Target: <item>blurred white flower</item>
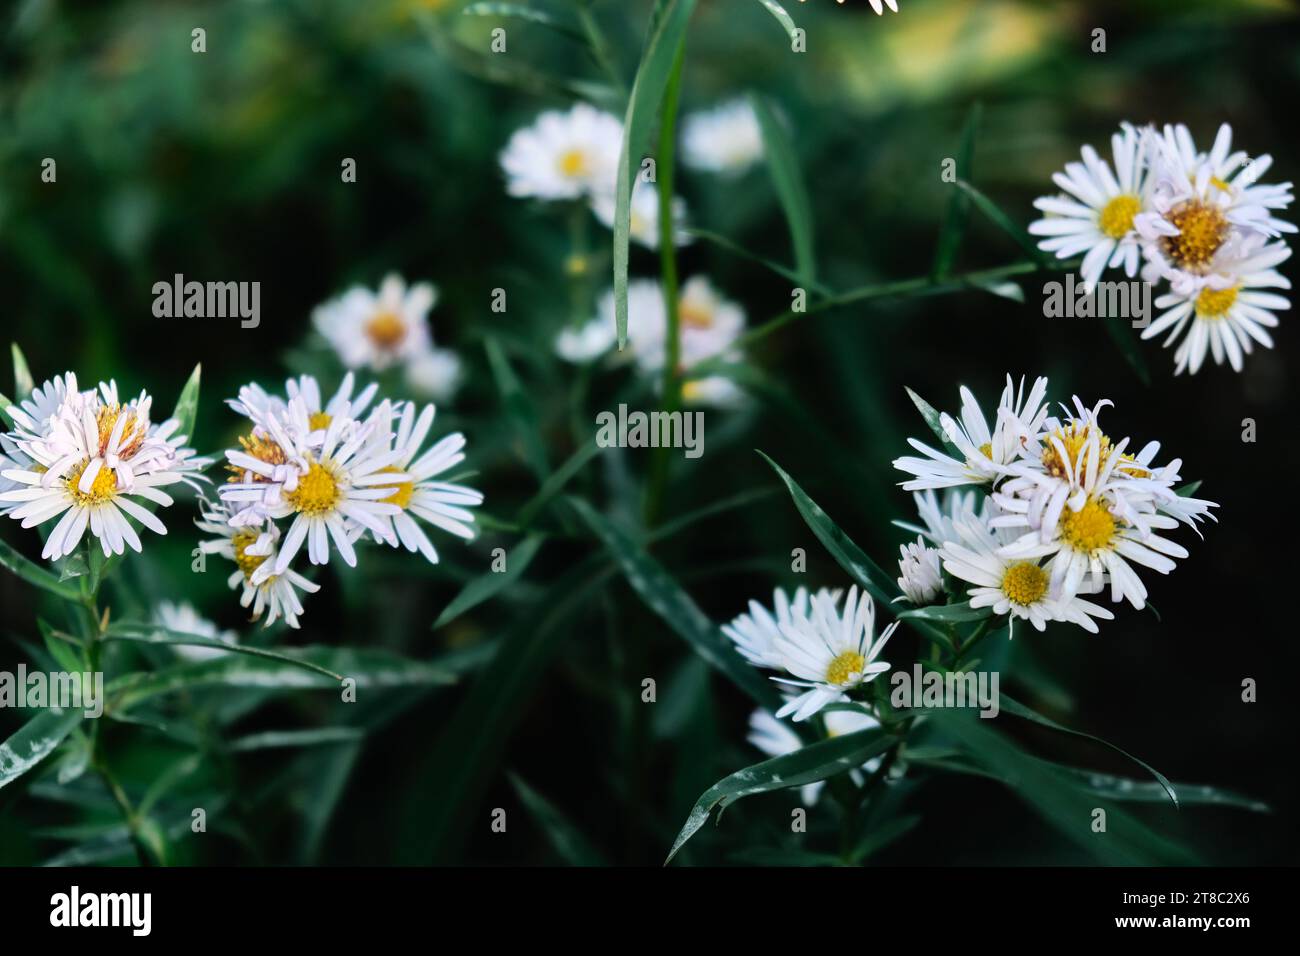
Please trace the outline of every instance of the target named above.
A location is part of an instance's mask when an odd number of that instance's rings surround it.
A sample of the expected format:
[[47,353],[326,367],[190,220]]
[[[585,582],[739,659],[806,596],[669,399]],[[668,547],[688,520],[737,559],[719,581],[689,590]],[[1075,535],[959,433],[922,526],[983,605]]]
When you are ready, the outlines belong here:
[[313,312],[313,324],[334,349],[343,365],[351,370],[362,367],[378,372],[426,351],[432,342],[427,315],[437,299],[436,289],[427,282],[408,286],[400,276],[391,274],[384,278],[377,292],[358,286],[319,306]]
[[542,113],[532,125],[518,130],[512,135],[499,159],[507,178],[507,190],[510,195],[548,200],[569,199],[613,192],[622,142],[622,123],[615,116],[578,102],[568,112],[550,111]]
[[[791,727],[760,707],[750,715],[748,741],[768,757],[777,757],[796,752],[804,746],[803,741]],[[881,723],[873,716],[861,711],[828,711],[823,715],[828,738],[879,727]],[[810,807],[817,802],[825,781],[816,781],[801,788],[801,801]],[[871,774],[880,765],[882,758],[877,755],[863,764],[861,770]],[[854,770],[849,772],[856,784],[862,782],[860,771]]]
[[445,401],[454,395],[462,380],[462,364],[458,355],[453,350],[434,347],[413,355],[404,367],[407,385],[417,394],[440,401]]
[[[227,644],[238,644],[238,634],[230,630],[219,630],[214,623],[202,617],[190,603],[183,601],[178,604],[162,600],[155,609],[154,621],[166,630],[178,634],[189,635]],[[227,652],[212,648],[198,646],[172,645],[175,652],[184,658],[195,662],[223,657]]]
[[763,140],[760,126],[751,103],[746,99],[737,99],[707,110],[691,114],[684,118],[682,126],[682,159],[684,164],[697,170],[738,175],[763,158]]
[[[647,248],[659,249],[659,193],[656,185],[643,182],[638,178],[631,193],[629,213],[630,237]],[[613,229],[616,210],[616,197],[611,191],[594,194],[591,203],[593,212],[598,220],[608,228]],[[672,203],[672,217],[674,225],[674,246],[680,247],[690,244],[692,238],[686,230],[686,204],[680,197],[674,197]]]

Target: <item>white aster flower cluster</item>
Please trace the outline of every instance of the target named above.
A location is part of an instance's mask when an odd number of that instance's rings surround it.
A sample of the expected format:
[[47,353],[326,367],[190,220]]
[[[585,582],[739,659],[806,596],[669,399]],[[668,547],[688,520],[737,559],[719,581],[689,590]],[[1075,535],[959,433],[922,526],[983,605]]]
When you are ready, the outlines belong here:
[[389,273],[376,291],[357,285],[313,311],[313,325],[329,344],[346,370],[367,370],[378,373],[397,368],[403,372],[408,386],[416,393],[441,401],[452,397],[461,379],[461,365],[456,352],[434,346],[428,315],[437,302],[437,290],[431,283],[423,282],[408,286],[401,276]]
[[1223,123],[1209,152],[1199,150],[1184,125],[1137,128],[1127,123],[1111,138],[1114,168],[1090,146],[1082,147],[1082,162],[1072,162],[1052,178],[1063,193],[1034,201],[1044,216],[1029,227],[1032,234],[1045,237],[1039,247],[1064,259],[1083,255],[1080,273],[1086,289],[1093,289],[1107,268],[1118,268],[1149,283],[1168,283],[1168,290],[1154,301],[1160,313],[1142,333],[1144,339],[1168,333],[1164,345],[1178,344],[1175,354],[1176,374],[1198,372],[1208,355],[1239,372],[1254,346],[1273,347],[1269,329],[1278,326],[1277,312],[1289,308],[1289,300],[1271,289],[1290,289],[1290,282],[1276,270],[1292,254],[1282,235],[1296,232],[1296,227],[1273,214],[1292,203],[1291,183],[1267,185],[1260,181],[1273,165],[1270,155],[1254,157],[1232,147],[1232,127]]
[[434,406],[385,399],[372,407],[377,387],[372,384],[354,396],[354,378],[349,372],[338,390],[326,403],[316,380],[306,375],[287,381],[285,396],[271,395],[255,383],[244,387],[229,405],[248,420],[248,433],[240,437],[240,448],[226,451],[230,480],[220,486],[218,502],[207,502],[199,528],[214,536],[201,545],[204,551],[225,557],[236,565],[228,586],[242,590],[241,604],[252,607],[254,620],[267,611],[267,626],[281,616],[294,628],[303,609],[297,591],[314,592],[318,588],[290,566],[305,545],[310,564],[326,564],[334,550],[349,567],[357,564],[356,543],[364,538],[438,561],[437,551],[421,526],[421,521],[464,539],[473,537],[471,508],[483,502],[479,491],[438,478],[464,460],[465,436],[455,432],[424,448],[435,416]]
[[[1049,621],[1067,621],[1096,633],[1096,619],[1112,620],[1112,612],[1088,599],[1109,587],[1111,600],[1143,608],[1148,593],[1137,568],[1168,574],[1188,552],[1164,534],[1182,523],[1194,528],[1217,504],[1188,495],[1182,485],[1180,458],[1158,464],[1160,444],[1152,441],[1132,453],[1128,437],[1115,442],[1100,428],[1099,413],[1112,402],[1104,399],[1089,409],[1077,398],[1057,416],[1048,415],[1046,378],[1038,378],[1028,390],[1008,378],[991,422],[964,386],[960,421],[942,413],[938,423],[948,445],[943,451],[909,439],[922,457],[902,457],[893,464],[911,477],[901,485],[915,494],[921,525],[903,525],[919,537],[903,550],[899,584],[906,598],[917,606],[942,602],[944,593],[975,608],[991,607],[995,614],[1028,621],[1041,632]],[[936,562],[956,583],[936,580]]]
[[101,382],[96,389],[79,390],[76,376],[70,371],[43,384],[5,410],[14,428],[0,437],[0,512],[30,528],[58,519],[46,539],[41,557],[54,560],[74,553],[88,529],[106,556],[123,554],[127,546],[139,553],[143,545],[132,521],[156,533],[166,534],[166,526],[152,511],[155,506],[169,507],[174,500],[163,488],[183,481],[197,487],[210,460],[197,457],[175,419],[151,422],[152,398],[144,391],[129,401],[120,400],[116,382]]
[[[614,223],[616,174],[623,130],[618,118],[580,103],[566,112],[550,111],[513,135],[500,157],[510,195],[547,200],[580,200],[588,203],[597,219],[609,228]],[[742,393],[730,379],[715,374],[690,378],[690,368],[707,360],[735,361],[740,357],[733,345],[745,327],[746,317],[740,306],[724,298],[705,277],[697,276],[684,283],[678,297],[681,333],[680,371],[686,378],[682,396],[688,404],[734,405]],[[731,176],[738,175],[762,158],[762,139],[757,119],[749,102],[740,100],[684,118],[682,159],[689,168]],[[658,383],[666,360],[668,308],[658,281],[636,279],[629,284],[628,345],[635,367]],[[580,325],[562,330],[555,342],[556,353],[566,361],[585,364],[606,355],[615,345],[614,295],[611,289],[598,300],[596,315]],[[657,186],[638,177],[631,196],[630,231],[631,239],[651,249],[660,246]],[[674,245],[687,244],[685,202],[673,197]]]

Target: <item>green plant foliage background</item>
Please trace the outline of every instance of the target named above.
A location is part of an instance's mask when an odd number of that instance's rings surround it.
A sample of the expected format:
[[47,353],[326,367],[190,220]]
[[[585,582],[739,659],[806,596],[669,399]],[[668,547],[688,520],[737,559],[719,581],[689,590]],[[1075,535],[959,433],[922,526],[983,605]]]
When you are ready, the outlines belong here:
[[[772,457],[875,562],[891,572],[911,504],[889,462],[927,431],[904,387],[950,409],[962,382],[991,402],[1006,373],[1050,376],[1054,395],[1113,399],[1112,431],[1162,443],[1223,507],[1185,563],[1150,587],[1159,615],[1126,609],[1096,637],[1062,626],[1000,642],[1005,692],[1038,713],[1122,746],[1172,778],[1250,795],[1272,809],[1129,803],[1134,829],[1216,863],[1293,863],[1296,853],[1294,565],[1296,440],[1293,320],[1284,315],[1275,350],[1255,353],[1240,376],[1216,367],[1175,380],[1171,354],[1143,342],[1148,387],[1095,320],[1042,318],[1042,273],[1020,277],[1024,303],[974,290],[862,301],[802,317],[749,348],[748,409],[706,413],[706,454],[697,461],[671,459],[658,523],[641,524],[647,452],[591,449],[594,414],[637,387],[627,371],[580,377],[552,355],[553,335],[612,281],[607,231],[590,221],[591,274],[566,279],[570,224],[557,210],[506,197],[496,157],[513,129],[581,95],[621,115],[650,21],[650,2],[535,2],[563,25],[465,13],[461,2],[85,3],[20,0],[0,18],[0,265],[4,338],[20,343],[37,381],[64,370],[150,392],[168,409],[197,362],[204,366],[194,445],[207,453],[232,445],[239,422],[221,402],[244,383],[315,371],[332,387],[340,372],[309,337],[311,307],[354,283],[375,284],[389,269],[439,286],[433,335],[466,362],[466,386],[439,410],[435,431],[468,434],[470,483],[486,492],[482,535],[468,546],[442,539],[438,566],[372,549],[357,570],[323,568],[299,632],[244,630],[246,640],[335,661],[341,647],[409,662],[411,680],[365,687],[351,707],[328,688],[268,691],[222,683],[194,687],[148,715],[181,728],[104,722],[103,749],[169,863],[661,863],[700,794],[762,756],[744,741],[751,698],[706,659],[720,623],[780,585],[848,585],[758,448]],[[1024,261],[1024,250],[938,176],[944,158],[970,155],[966,178],[1019,226],[1083,142],[1102,146],[1120,120],[1186,123],[1204,141],[1227,119],[1243,149],[1274,154],[1277,181],[1300,174],[1300,29],[1287,2],[1031,2],[1027,0],[900,0],[901,13],[876,18],[864,1],[787,3],[809,46],[795,55],[780,23],[757,1],[700,2],[689,25],[681,98],[685,112],[753,92],[783,114],[806,191],[819,284],[838,291],[949,271],[956,274]],[[1051,823],[1080,798],[1022,754],[1150,782],[1127,758],[1092,741],[1008,718],[953,732],[1018,783],[926,769],[890,790],[849,857],[881,864],[1097,862],[1098,854]],[[109,796],[93,774],[76,775],[80,731],[35,771],[0,791],[0,864],[135,861]],[[683,846],[673,864],[828,863],[846,858],[833,803],[818,804],[804,836],[789,833],[797,789],[748,798]],[[140,617],[159,599],[187,599],[226,628],[246,624],[221,570],[190,572],[192,500],[167,511],[169,534],[124,563],[107,596],[115,618]],[[678,171],[695,226],[794,268],[785,202],[762,167],[733,182]],[[789,280],[703,238],[679,254],[681,275],[707,274],[759,324],[790,308]],[[262,282],[262,323],[153,318],[151,285],[173,276]],[[60,601],[0,574],[0,669],[47,654],[37,620],[61,621]],[[628,582],[628,569],[661,569],[672,594],[667,621]],[[170,648],[112,644],[109,664],[134,669],[167,665]],[[5,520],[0,539],[30,558],[40,553],[37,536]],[[914,633],[899,634],[888,656],[905,665],[925,647]],[[609,72],[589,50],[582,14],[608,39]],[[658,257],[633,247],[630,275],[656,277]],[[505,23],[509,53],[488,54],[489,30]],[[511,575],[488,575],[495,547],[510,553]],[[963,208],[966,232],[940,240],[943,222]],[[191,808],[208,810],[209,833],[189,833]],[[1259,703],[1239,702],[1245,677],[1259,680]],[[3,711],[0,740],[31,716]],[[807,549],[808,573],[790,573],[791,549]],[[42,158],[58,160],[57,184],[39,181]],[[206,28],[208,53],[190,53],[193,27]],[[1094,27],[1107,29],[1107,53],[1089,52]],[[342,158],[357,160],[357,183],[339,181]],[[509,290],[507,314],[488,308],[496,287]],[[641,703],[643,679],[657,680],[658,702]],[[1258,442],[1241,442],[1243,418],[1258,422]],[[507,833],[491,832],[493,808],[507,810]]]

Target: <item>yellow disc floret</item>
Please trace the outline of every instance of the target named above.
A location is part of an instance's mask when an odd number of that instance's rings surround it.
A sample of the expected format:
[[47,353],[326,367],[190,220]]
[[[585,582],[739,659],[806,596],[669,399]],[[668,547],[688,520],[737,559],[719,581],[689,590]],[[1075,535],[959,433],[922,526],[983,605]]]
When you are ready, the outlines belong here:
[[81,491],[79,484],[84,473],[89,464],[89,460],[85,460],[73,468],[66,479],[66,486],[79,506],[85,506],[99,504],[114,497],[117,491],[117,478],[113,469],[102,466],[96,474],[89,490],[85,492]]
[[854,651],[844,651],[835,657],[828,667],[825,679],[827,683],[834,685],[841,685],[846,684],[852,674],[862,674],[865,664],[865,658],[860,654]]
[[236,532],[231,539],[234,552],[234,560],[247,581],[251,578],[253,574],[267,559],[268,555],[261,555],[249,554],[247,549],[257,541],[260,535],[258,531],[245,528]]
[[335,474],[328,468],[318,462],[312,462],[307,472],[301,476],[295,489],[285,493],[285,497],[293,508],[299,513],[310,516],[316,516],[333,511],[343,497]]
[[590,166],[586,153],[582,149],[574,148],[561,153],[557,161],[557,167],[561,175],[570,178],[584,176],[589,172]]
[[1229,226],[1228,221],[1218,206],[1194,200],[1188,200],[1178,205],[1165,216],[1178,231],[1178,235],[1162,237],[1161,242],[1166,255],[1179,267],[1199,271],[1207,266],[1226,238]]
[[[1087,456],[1080,462],[1080,453],[1088,440],[1092,426],[1088,423],[1076,421],[1057,429],[1047,440],[1041,461],[1048,474],[1056,478],[1065,479],[1069,478],[1069,469],[1077,467],[1077,472],[1074,477],[1077,483],[1083,483],[1087,474]],[[1110,451],[1110,438],[1098,430],[1097,436],[1099,469],[1105,463]],[[1061,454],[1052,438],[1058,439],[1065,452],[1065,459]]]
[[[375,487],[393,489],[392,493],[385,498],[381,499],[381,502],[394,504],[405,510],[409,505],[414,493],[414,481],[407,480],[398,483],[379,485]],[[395,466],[388,466],[380,470],[381,473],[401,473],[401,469]]]
[[1206,287],[1201,290],[1196,299],[1196,311],[1199,317],[1206,318],[1221,318],[1230,311],[1237,299],[1240,286],[1235,286],[1225,289],[1217,290]]
[[1128,194],[1122,194],[1113,198],[1104,206],[1099,215],[1098,225],[1101,232],[1110,239],[1122,239],[1133,227],[1134,218],[1140,209],[1140,200],[1135,196]]
[[393,351],[406,339],[407,329],[405,322],[397,315],[390,311],[381,311],[370,317],[365,326],[365,334],[380,350]]
[[1090,498],[1077,513],[1067,507],[1063,510],[1060,521],[1061,536],[1074,550],[1086,553],[1109,549],[1112,545],[1116,530],[1116,521],[1106,506],[1095,498]]
[[1009,566],[1004,573],[1001,588],[1006,597],[1017,605],[1028,606],[1042,598],[1048,587],[1048,576],[1045,570],[1032,562],[1022,562]]

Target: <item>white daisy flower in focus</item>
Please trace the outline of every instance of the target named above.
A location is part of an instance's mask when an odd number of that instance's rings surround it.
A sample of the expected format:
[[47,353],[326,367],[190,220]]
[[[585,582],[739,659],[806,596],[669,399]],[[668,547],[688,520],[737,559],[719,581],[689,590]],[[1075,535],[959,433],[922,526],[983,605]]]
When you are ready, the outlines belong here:
[[385,401],[374,412],[371,423],[376,447],[382,450],[391,447],[395,456],[384,470],[395,474],[393,481],[372,485],[389,493],[379,501],[396,507],[396,512],[378,517],[385,530],[375,533],[376,539],[397,547],[399,543],[409,552],[419,551],[431,564],[438,561],[437,552],[415,517],[463,539],[473,539],[474,514],[466,509],[480,505],[484,501],[482,493],[468,487],[433,479],[463,461],[466,439],[462,433],[447,435],[425,451],[421,450],[435,417],[435,406],[427,404],[417,417],[414,403],[402,403],[396,433],[391,428],[395,409]]
[[[780,668],[782,659],[775,646],[781,635],[781,626],[790,624],[794,614],[806,615],[810,607],[808,591],[802,586],[795,591],[793,598],[788,597],[785,591],[778,587],[773,591],[773,607],[771,611],[757,601],[750,600],[747,613],[739,615],[720,629],[735,645],[739,653],[756,666]],[[818,599],[829,598],[832,602],[838,599],[839,593],[822,588],[817,593]]]
[[501,154],[500,161],[507,178],[507,191],[511,196],[555,200],[613,192],[622,142],[622,123],[617,117],[578,102],[568,112],[550,111],[542,113],[532,125],[515,131]]
[[[167,631],[233,645],[238,643],[238,634],[231,630],[219,630],[214,623],[202,617],[189,602],[174,603],[162,600],[155,609],[154,621]],[[173,645],[173,649],[179,656],[192,661],[210,660],[225,656],[226,652],[213,648],[197,646]]]
[[1089,145],[1081,149],[1083,163],[1068,162],[1064,172],[1053,174],[1053,181],[1068,195],[1038,198],[1033,205],[1046,215],[1028,226],[1030,234],[1048,237],[1039,243],[1039,248],[1063,259],[1084,255],[1079,274],[1087,292],[1094,287],[1106,268],[1122,267],[1129,277],[1136,276],[1141,258],[1141,248],[1134,218],[1146,208],[1146,169],[1143,134],[1126,122],[1112,138],[1112,153],[1116,171]]
[[751,103],[746,99],[738,99],[707,110],[691,114],[684,118],[682,126],[682,161],[686,166],[702,171],[738,175],[762,159],[764,150],[761,129]]
[[1273,210],[1286,208],[1292,202],[1291,183],[1263,186],[1257,180],[1271,168],[1272,158],[1266,155],[1250,161],[1244,152],[1231,152],[1231,126],[1222,124],[1210,153],[1198,154],[1186,126],[1166,126],[1162,135],[1148,131],[1151,165],[1151,210],[1140,214],[1135,221],[1149,265],[1143,276],[1149,280],[1166,278],[1177,293],[1197,292],[1213,273],[1216,253],[1234,238],[1255,235],[1271,237],[1297,232],[1295,225],[1273,216]]
[[265,429],[259,424],[271,418],[283,418],[289,415],[289,402],[295,398],[301,398],[302,419],[292,423],[298,430],[306,433],[308,443],[317,447],[323,442],[326,430],[334,417],[340,415],[360,417],[373,399],[378,387],[376,383],[371,383],[354,397],[355,375],[349,371],[345,375],[339,387],[327,403],[323,401],[320,385],[314,376],[304,374],[286,381],[286,397],[270,394],[256,382],[240,387],[238,398],[227,400],[227,405],[239,414],[250,419],[255,424],[255,435]]
[[[748,741],[768,757],[784,756],[802,749],[804,743],[797,733],[787,724],[760,707],[750,715]],[[823,715],[828,738],[879,727],[880,723],[874,716],[860,711],[829,711]],[[824,779],[801,787],[801,801],[808,806],[815,805],[825,783]],[[864,763],[861,770],[867,773],[875,772],[883,757],[877,756]],[[849,772],[856,783],[862,783],[860,771],[854,770]]]
[[[0,494],[0,502],[18,504],[8,514],[29,528],[59,517],[43,548],[42,558],[56,559],[73,553],[87,530],[98,539],[105,555],[122,554],[127,546],[139,552],[143,547],[128,518],[159,534],[167,534],[164,524],[135,498],[166,507],[174,501],[162,488],[176,482],[198,483],[201,469],[210,463],[184,446],[185,436],[174,435],[180,424],[172,419],[155,426],[149,419],[152,400],[145,392],[125,404],[118,399],[115,383],[102,383],[97,391],[76,392],[75,379],[70,373],[62,379],[44,383],[26,403],[8,409],[17,426],[7,437],[17,466],[5,469],[3,477],[18,486]],[[54,398],[60,403],[49,411]]]
[[312,318],[315,327],[334,349],[343,365],[348,369],[367,368],[377,373],[426,351],[432,342],[427,315],[436,302],[437,294],[433,285],[424,281],[408,287],[400,276],[390,273],[382,282],[377,292],[358,286],[315,308]]
[[994,428],[990,430],[987,420],[970,390],[961,386],[962,407],[960,423],[946,413],[940,413],[939,420],[944,434],[963,456],[960,460],[915,439],[908,439],[910,445],[927,457],[902,457],[893,462],[894,467],[915,476],[901,485],[905,490],[916,491],[994,482],[1006,473],[1006,467],[1018,457],[1025,441],[1037,432],[1047,414],[1045,398],[1047,378],[1039,377],[1026,395],[1023,377],[1017,389],[1009,374],[997,408]]
[[978,522],[964,521],[957,524],[959,540],[945,543],[940,550],[944,567],[951,575],[976,586],[969,590],[969,602],[972,608],[991,607],[995,614],[1028,621],[1041,633],[1050,619],[1074,623],[1093,633],[1098,632],[1093,617],[1110,620],[1114,617],[1109,610],[1073,595],[1067,597],[1054,595],[1050,588],[1049,572],[1035,560],[1005,558],[998,551],[1003,542],[997,534]]
[[890,665],[876,659],[899,624],[895,622],[885,628],[878,639],[874,639],[874,604],[870,595],[864,591],[859,595],[856,585],[849,590],[841,612],[835,599],[821,595],[811,601],[810,614],[793,614],[790,624],[783,626],[776,647],[781,656],[782,667],[792,678],[772,678],[782,683],[807,689],[778,709],[777,718],[792,714],[795,721],[805,720],[829,704],[845,698],[846,693],[890,670]]
[[1235,372],[1243,369],[1243,356],[1251,353],[1256,343],[1270,349],[1274,343],[1267,329],[1279,325],[1275,312],[1289,309],[1288,299],[1268,289],[1290,289],[1290,282],[1275,268],[1290,257],[1291,249],[1283,242],[1270,243],[1260,234],[1224,246],[1214,257],[1213,271],[1205,284],[1172,291],[1156,299],[1155,308],[1165,310],[1141,333],[1144,340],[1168,331],[1165,347],[1183,336],[1175,354],[1176,374],[1198,372],[1209,352],[1217,365],[1226,359]]
[[[258,584],[270,574],[282,575],[303,544],[307,544],[309,560],[314,564],[328,563],[331,541],[346,564],[356,566],[356,556],[352,543],[353,527],[358,525],[387,540],[392,531],[383,519],[400,513],[399,505],[383,500],[393,495],[392,486],[408,480],[409,476],[391,469],[401,452],[369,441],[372,425],[358,425],[347,413],[334,416],[319,447],[310,444],[305,435],[284,427],[284,420],[268,419],[280,464],[229,451],[226,457],[251,473],[251,480],[227,483],[218,490],[223,501],[237,510],[255,504],[267,519],[292,518],[275,562],[257,569],[251,583]],[[306,415],[301,397],[291,400],[286,417],[292,419]]]
[[936,549],[927,546],[923,537],[918,534],[917,541],[900,546],[900,552],[898,585],[907,599],[916,606],[923,606],[934,602],[943,592],[939,553]]
[[269,627],[282,616],[289,627],[298,629],[303,606],[297,592],[314,593],[321,587],[290,568],[275,574],[258,573],[275,564],[280,533],[272,523],[262,529],[232,526],[229,512],[222,504],[205,501],[196,527],[214,537],[200,542],[199,547],[204,554],[216,554],[233,562],[237,568],[228,576],[227,587],[241,590],[240,603],[243,608],[252,607],[252,620],[257,621],[266,612],[264,627]]
[[[658,249],[660,240],[659,203],[659,193],[656,185],[644,182],[637,178],[630,198],[629,223],[631,238],[647,248]],[[591,207],[597,219],[608,228],[613,229],[616,215],[616,195],[612,192],[601,192],[592,196]],[[675,196],[672,201],[672,219],[674,226],[673,244],[676,248],[689,245],[693,239],[686,230],[686,208],[684,200]]]
[[971,516],[986,524],[996,513],[997,509],[989,495],[973,489],[964,491],[957,488],[944,489],[942,500],[932,488],[912,494],[922,525],[901,521],[893,522],[899,527],[919,535],[932,545],[940,545],[947,541],[956,540],[955,521]]

